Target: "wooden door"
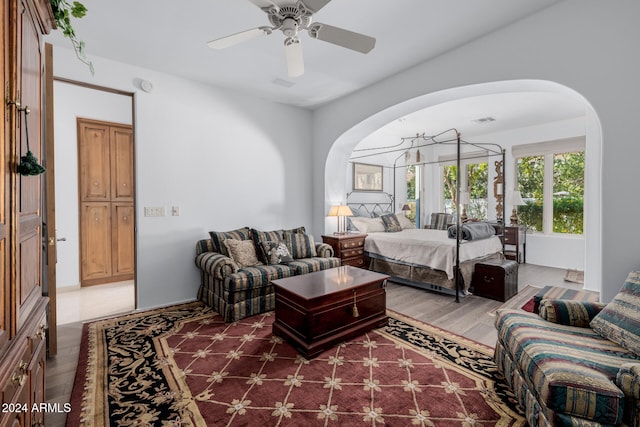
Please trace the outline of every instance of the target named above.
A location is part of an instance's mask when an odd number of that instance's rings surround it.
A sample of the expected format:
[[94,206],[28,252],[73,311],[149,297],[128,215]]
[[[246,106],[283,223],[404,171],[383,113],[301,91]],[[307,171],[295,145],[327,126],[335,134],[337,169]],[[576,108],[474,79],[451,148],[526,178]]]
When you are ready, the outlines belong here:
[[[43,175],[25,176],[14,174],[16,191],[19,196],[17,210],[17,246],[16,254],[18,262],[16,286],[17,308],[17,328],[19,329],[42,296],[42,205]],[[37,159],[42,160],[42,134],[41,119],[42,115],[41,80],[43,60],[41,51],[39,50],[41,33],[37,18],[31,15],[32,11],[22,0],[19,5],[18,16],[21,38],[19,42],[19,81],[21,106],[28,109],[29,114],[20,113],[16,119],[19,127],[16,160],[25,155],[29,149]]]
[[[11,311],[9,293],[10,280],[9,276],[11,259],[9,248],[10,244],[10,176],[8,164],[10,156],[9,131],[10,127],[8,122],[10,115],[5,111],[0,122],[0,136],[3,142],[0,154],[0,260],[0,348],[4,348],[9,336],[10,315]],[[0,16],[3,28],[8,24],[10,4],[8,0],[3,0],[3,5],[0,11]],[[1,54],[0,59],[0,66],[6,81],[9,77],[9,72],[5,54]],[[0,86],[0,95],[3,100],[10,99],[9,86],[3,82]],[[3,31],[2,36],[3,53],[10,50],[9,39]]]
[[[33,368],[41,391],[32,394],[44,402],[44,379],[45,375],[44,342],[34,345],[36,335],[43,339],[46,326],[46,309],[48,301],[43,295],[42,219],[42,198],[44,175],[26,176],[18,174],[18,165],[29,150],[41,163],[42,159],[42,119],[44,113],[42,99],[42,36],[53,28],[53,14],[49,0],[4,0],[1,12],[0,41],[3,47],[0,63],[4,77],[0,91],[4,103],[0,125],[0,139],[2,146],[0,153],[0,197],[2,204],[0,211],[0,311],[0,388],[4,402],[13,402],[31,409],[30,376],[17,374]],[[3,411],[0,415],[0,425],[31,425],[32,418],[29,412]]]
[[88,285],[133,279],[135,266],[134,259],[134,223],[133,134],[130,126],[83,119],[78,119],[80,220],[81,260],[81,285]]

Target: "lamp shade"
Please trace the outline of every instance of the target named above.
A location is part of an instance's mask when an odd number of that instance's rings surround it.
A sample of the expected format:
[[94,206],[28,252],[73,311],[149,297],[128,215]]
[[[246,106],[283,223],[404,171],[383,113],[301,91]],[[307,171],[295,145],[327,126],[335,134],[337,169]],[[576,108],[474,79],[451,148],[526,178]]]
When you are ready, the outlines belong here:
[[349,206],[345,205],[335,205],[330,208],[328,215],[329,216],[353,216],[353,214]]
[[511,204],[515,206],[524,205],[526,204],[522,198],[519,190],[514,190],[511,195]]
[[407,211],[411,210],[411,209],[408,204],[404,204],[401,210],[403,211]]

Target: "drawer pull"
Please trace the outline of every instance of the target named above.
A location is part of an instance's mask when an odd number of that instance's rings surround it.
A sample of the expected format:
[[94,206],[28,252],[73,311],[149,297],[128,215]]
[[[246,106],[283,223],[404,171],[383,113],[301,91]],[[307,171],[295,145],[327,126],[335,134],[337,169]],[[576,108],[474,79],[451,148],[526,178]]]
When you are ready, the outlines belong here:
[[26,373],[28,365],[27,363],[22,360],[21,360],[18,366],[18,371],[12,376],[11,381],[14,385],[21,386],[23,385],[27,377]]
[[18,374],[14,374],[14,375],[11,380],[11,382],[15,385],[20,387],[21,386],[24,384],[26,377],[26,375],[22,374],[23,375]]
[[42,340],[43,340],[46,338],[45,325],[44,323],[40,324],[40,325],[36,334],[36,336]]

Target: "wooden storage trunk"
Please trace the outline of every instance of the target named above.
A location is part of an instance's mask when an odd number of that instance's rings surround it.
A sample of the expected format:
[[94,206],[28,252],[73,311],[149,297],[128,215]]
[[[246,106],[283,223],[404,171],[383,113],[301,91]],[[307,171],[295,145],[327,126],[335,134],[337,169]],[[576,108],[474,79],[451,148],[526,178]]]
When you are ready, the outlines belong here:
[[476,264],[472,278],[473,295],[489,298],[503,302],[508,300],[516,294],[518,290],[518,262],[513,260],[503,259],[505,260],[488,260]]
[[[349,266],[343,266],[336,268],[273,281],[275,296],[275,320],[273,326],[274,334],[281,336],[293,345],[307,358],[312,358],[336,344],[354,337],[374,328],[386,325],[387,321],[386,310],[386,281],[389,276]],[[354,316],[354,302],[357,308],[357,316]]]

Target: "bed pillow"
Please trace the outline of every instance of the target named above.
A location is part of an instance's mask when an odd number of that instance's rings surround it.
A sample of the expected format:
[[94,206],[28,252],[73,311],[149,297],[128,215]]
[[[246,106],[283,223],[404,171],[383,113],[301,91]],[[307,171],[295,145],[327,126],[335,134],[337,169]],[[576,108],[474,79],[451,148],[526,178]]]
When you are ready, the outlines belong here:
[[259,251],[257,252],[262,252],[262,256],[266,259],[266,264],[271,265],[284,263],[293,261],[293,258],[290,253],[286,245],[283,241],[268,241],[267,240],[259,242]]
[[300,233],[285,232],[284,235],[286,244],[292,257],[295,259],[299,259],[315,257],[317,256],[314,239],[311,235]]
[[241,268],[263,264],[257,258],[255,246],[253,240],[239,240],[226,238],[223,243],[235,263]]
[[384,232],[385,228],[381,218],[350,217],[349,219],[351,223],[358,231],[362,233],[379,232]]
[[415,229],[416,227],[414,223],[408,218],[404,215],[396,215],[397,218],[403,230],[404,229]]
[[247,240],[251,239],[251,231],[249,227],[244,227],[238,229],[224,232],[210,231],[209,234],[210,235],[214,252],[217,252],[227,256],[229,256],[227,249],[223,243],[225,239]]
[[640,271],[634,271],[629,274],[623,286],[620,291],[611,302],[606,305],[594,318],[590,323],[591,328],[604,338],[614,342],[640,356]]
[[388,214],[380,216],[382,221],[386,232],[397,232],[402,231],[402,227],[396,215],[394,214]]

